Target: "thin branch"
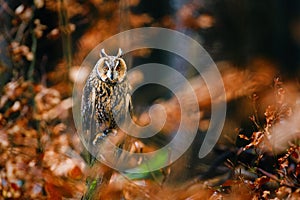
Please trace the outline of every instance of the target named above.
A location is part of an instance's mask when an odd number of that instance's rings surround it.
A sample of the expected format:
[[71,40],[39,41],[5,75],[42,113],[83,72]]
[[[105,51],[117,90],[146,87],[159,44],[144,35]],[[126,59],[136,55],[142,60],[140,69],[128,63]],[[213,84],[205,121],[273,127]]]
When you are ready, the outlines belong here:
[[33,58],[30,64],[29,69],[27,75],[28,80],[33,81],[34,68],[35,68],[36,61],[36,57],[37,43],[37,39],[35,34],[33,30],[32,31],[31,36],[32,34],[32,40],[31,51],[33,55]]
[[[69,70],[72,64],[72,59],[71,40],[71,35],[70,31],[69,22],[68,16],[64,0],[58,0],[58,9],[59,21],[62,37],[63,53],[66,60],[67,66]],[[68,77],[67,75],[66,77]]]
[[270,173],[260,168],[258,168],[256,169],[265,175],[279,183],[284,186],[295,188],[299,188],[300,186],[300,184],[295,184],[297,183],[292,184],[284,183],[273,174]]

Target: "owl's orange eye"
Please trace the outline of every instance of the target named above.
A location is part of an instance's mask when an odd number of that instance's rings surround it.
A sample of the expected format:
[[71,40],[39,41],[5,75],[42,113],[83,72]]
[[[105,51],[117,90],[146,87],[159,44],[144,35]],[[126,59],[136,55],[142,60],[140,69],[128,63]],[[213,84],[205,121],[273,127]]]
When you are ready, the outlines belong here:
[[121,66],[120,61],[115,68],[115,70],[119,72],[121,70]]
[[103,68],[104,71],[108,71],[109,67],[106,65],[104,65]]

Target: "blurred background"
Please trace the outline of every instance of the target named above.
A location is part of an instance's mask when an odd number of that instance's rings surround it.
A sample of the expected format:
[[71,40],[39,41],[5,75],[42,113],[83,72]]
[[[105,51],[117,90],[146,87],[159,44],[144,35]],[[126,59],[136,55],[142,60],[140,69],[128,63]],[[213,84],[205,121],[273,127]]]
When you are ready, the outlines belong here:
[[[122,0],[0,0],[0,161],[0,199],[79,199],[83,196],[87,199],[134,199],[147,199],[155,195],[164,199],[168,196],[180,199],[196,199],[224,197],[231,198],[246,195],[244,191],[252,191],[247,198],[280,195],[299,195],[295,188],[299,187],[300,161],[291,157],[294,151],[299,153],[299,141],[291,143],[290,137],[297,137],[298,124],[294,129],[279,151],[278,158],[287,158],[281,162],[288,161],[285,169],[279,161],[260,145],[264,137],[253,132],[268,132],[267,128],[286,118],[290,117],[299,104],[300,46],[300,1],[296,0]],[[197,40],[211,56],[221,71],[226,90],[228,105],[226,122],[219,142],[215,150],[206,159],[198,159],[197,154],[209,123],[210,111],[210,99],[200,76],[184,59],[165,51],[153,49],[143,49],[131,52],[124,56],[130,68],[146,63],[153,62],[165,64],[174,68],[191,80],[195,86],[201,112],[201,120],[195,142],[188,151],[177,163],[156,173],[125,178],[116,172],[111,172],[107,186],[102,187],[97,178],[89,178],[99,174],[104,177],[110,170],[99,164],[91,166],[87,161],[85,151],[76,133],[72,115],[72,92],[74,82],[82,77],[76,75],[84,59],[95,46],[111,36],[128,29],[151,26],[168,28],[179,31]],[[172,116],[163,130],[149,141],[140,141],[145,151],[150,151],[168,142],[172,137],[173,129],[178,126],[177,107],[172,94],[168,89],[157,85],[146,85],[133,94],[134,111],[137,119],[143,121],[144,113],[154,102],[163,102],[170,110],[168,114]],[[278,173],[278,169],[283,170],[289,168],[289,172]],[[178,48],[186,48],[184,44],[178,44]],[[210,180],[209,184],[203,184],[202,180]],[[163,189],[159,187],[165,182],[167,186]],[[289,154],[285,154],[288,148],[292,148]],[[136,179],[144,181],[140,186]],[[231,192],[240,187],[240,192]],[[244,183],[244,178],[252,183]],[[190,186],[190,180],[196,181]],[[132,77],[133,84],[137,77]],[[279,184],[283,179],[285,184]],[[89,73],[89,68],[84,76]]]

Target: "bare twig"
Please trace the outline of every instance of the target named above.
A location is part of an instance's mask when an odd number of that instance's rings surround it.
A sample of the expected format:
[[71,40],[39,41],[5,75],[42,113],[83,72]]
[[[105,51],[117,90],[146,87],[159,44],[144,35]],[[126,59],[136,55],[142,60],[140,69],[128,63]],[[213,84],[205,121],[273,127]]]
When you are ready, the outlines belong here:
[[259,171],[268,177],[274,180],[284,186],[295,188],[299,188],[300,186],[300,184],[295,184],[297,183],[290,184],[282,182],[282,181],[275,176],[275,175],[268,172],[260,168],[257,168],[258,172]]

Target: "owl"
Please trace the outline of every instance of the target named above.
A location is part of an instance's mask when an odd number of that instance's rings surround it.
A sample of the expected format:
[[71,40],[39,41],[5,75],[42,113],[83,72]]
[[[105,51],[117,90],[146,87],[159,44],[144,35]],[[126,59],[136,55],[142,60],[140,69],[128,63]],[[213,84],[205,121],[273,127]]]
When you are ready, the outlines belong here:
[[122,52],[120,48],[116,56],[107,55],[103,48],[100,52],[100,58],[95,65],[87,79],[83,92],[81,107],[82,123],[83,133],[89,138],[88,143],[95,145],[106,137],[108,133],[112,133],[116,134],[119,126],[125,122],[132,113],[132,107],[130,91],[130,86],[127,79],[127,67],[125,61],[121,58]]

